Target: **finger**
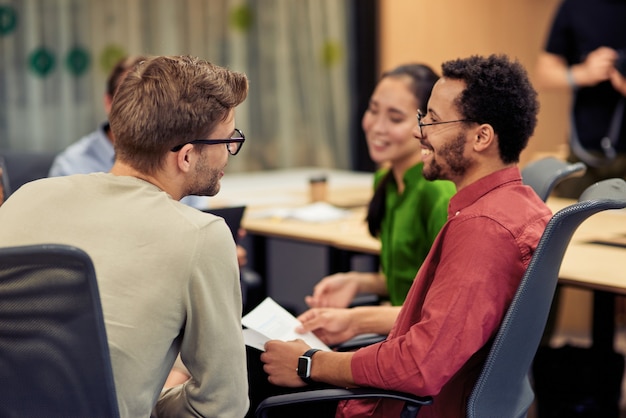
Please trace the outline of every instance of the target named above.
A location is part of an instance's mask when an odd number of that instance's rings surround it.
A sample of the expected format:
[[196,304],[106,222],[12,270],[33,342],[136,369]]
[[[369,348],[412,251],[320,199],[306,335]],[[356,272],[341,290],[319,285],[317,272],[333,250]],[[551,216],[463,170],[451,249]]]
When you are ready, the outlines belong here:
[[326,290],[326,286],[319,284],[315,286],[313,290],[313,296],[314,298],[318,298],[322,296],[325,292]]
[[305,296],[305,303],[311,308],[317,307],[317,305],[318,303],[316,298],[312,296]]
[[302,321],[300,326],[296,327],[296,332],[301,333],[305,333],[310,331],[314,331],[318,327],[317,322],[314,317],[310,318],[310,319]]

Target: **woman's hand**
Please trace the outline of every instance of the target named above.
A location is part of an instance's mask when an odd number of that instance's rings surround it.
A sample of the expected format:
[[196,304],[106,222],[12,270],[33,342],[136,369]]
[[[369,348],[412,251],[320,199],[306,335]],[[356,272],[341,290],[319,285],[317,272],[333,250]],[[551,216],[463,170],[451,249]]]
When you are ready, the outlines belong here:
[[316,308],[306,311],[297,318],[303,325],[295,330],[301,333],[311,331],[324,342],[329,345],[334,345],[342,343],[358,335],[357,325],[354,320],[352,315],[355,311],[354,309],[338,308]]
[[305,297],[305,301],[308,306],[312,308],[332,307],[337,308],[345,308],[349,306],[359,290],[359,284],[355,274],[351,273],[336,273],[322,279],[314,288],[313,295]]

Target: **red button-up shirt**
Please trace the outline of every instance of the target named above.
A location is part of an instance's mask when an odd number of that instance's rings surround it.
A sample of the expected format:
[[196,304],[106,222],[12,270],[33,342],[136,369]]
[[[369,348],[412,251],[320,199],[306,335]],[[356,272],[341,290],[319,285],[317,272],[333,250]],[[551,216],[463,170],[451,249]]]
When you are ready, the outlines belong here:
[[[434,397],[433,405],[421,408],[419,418],[438,417],[464,417],[467,400],[481,369],[492,341],[552,213],[530,187],[523,185],[518,168],[507,168],[485,177],[459,191],[450,201],[447,223],[443,227],[417,276],[387,341],[357,350],[350,365],[357,385],[383,388]],[[339,403],[337,417],[398,417],[403,403],[395,400],[359,400]]]

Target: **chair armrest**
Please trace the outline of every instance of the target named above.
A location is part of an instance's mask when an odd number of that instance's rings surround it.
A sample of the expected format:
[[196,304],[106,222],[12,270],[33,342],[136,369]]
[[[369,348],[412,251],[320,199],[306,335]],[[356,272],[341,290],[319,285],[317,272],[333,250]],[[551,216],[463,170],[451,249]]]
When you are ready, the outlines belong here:
[[340,344],[338,344],[332,347],[335,351],[353,351],[360,348],[386,340],[386,335],[374,334],[362,334]]
[[382,398],[393,399],[406,402],[405,409],[408,408],[417,412],[421,406],[432,404],[432,397],[421,397],[405,393],[372,388],[356,388],[352,389],[336,388],[325,389],[306,391],[274,396],[268,398],[262,401],[257,408],[255,414],[256,418],[268,418],[267,414],[269,409],[276,407],[300,403],[304,403],[324,401],[335,401],[351,399],[378,398]]
[[382,300],[381,296],[377,294],[369,293],[362,294],[357,294],[352,301],[349,306],[350,308],[358,306],[377,306],[381,304]]

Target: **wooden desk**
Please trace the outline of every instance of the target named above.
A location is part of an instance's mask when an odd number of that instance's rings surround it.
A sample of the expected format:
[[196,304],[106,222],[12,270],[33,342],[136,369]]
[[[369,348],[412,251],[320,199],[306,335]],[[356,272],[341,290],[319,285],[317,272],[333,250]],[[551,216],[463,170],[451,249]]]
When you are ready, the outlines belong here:
[[[593,345],[602,349],[610,350],[614,348],[615,330],[615,295],[626,295],[626,270],[624,266],[626,255],[626,231],[626,210],[612,210],[599,213],[587,219],[578,229],[574,235],[564,257],[559,276],[559,284],[593,291],[592,337]],[[574,202],[561,199],[552,199],[547,202],[554,211]]]
[[[623,263],[626,258],[626,210],[612,210],[599,213],[589,218],[583,222],[575,233],[566,252],[560,271],[560,283],[592,290],[607,291],[615,294],[626,295],[626,270]],[[550,199],[547,204],[555,211],[575,202],[574,201],[559,199]]]
[[366,205],[372,195],[373,179],[373,173],[319,168],[295,168],[291,169],[243,173],[228,173],[222,178],[220,192],[215,196],[208,199],[207,206],[212,207],[217,207],[245,205],[253,211],[270,207],[295,206],[301,206],[309,203],[309,178],[321,175],[327,176],[328,194],[328,202],[341,207],[357,207]]
[[[592,290],[608,291],[612,293],[626,295],[626,270],[618,262],[626,260],[626,211],[606,211],[590,217],[576,231],[564,258],[560,274],[560,281],[565,284]],[[266,236],[277,237],[332,246],[338,249],[369,254],[378,254],[380,250],[380,242],[369,235],[364,219],[366,212],[365,207],[352,208],[350,217],[342,220],[323,223],[311,223],[290,219],[254,218],[252,214],[244,219],[244,226],[249,232]],[[547,201],[549,207],[555,212],[576,202],[572,200],[552,198]],[[625,246],[621,247],[591,243],[594,241],[623,242]],[[368,193],[361,190],[353,194],[363,193],[365,199]]]
[[[365,207],[371,198],[373,183],[373,173],[313,168],[298,168],[292,169],[247,173],[226,174],[222,180],[220,193],[208,200],[208,207],[247,205],[242,225],[248,234],[243,243],[249,251],[250,266],[260,273],[264,279],[266,293],[285,306],[292,307],[296,311],[304,310],[304,296],[310,294],[312,288],[320,279],[331,272],[348,269],[353,260],[350,245],[342,243],[352,237],[356,237],[359,252],[376,255],[379,251],[379,242],[367,235],[364,221],[366,211]],[[260,213],[271,210],[304,207],[310,203],[309,178],[321,175],[327,176],[328,202],[349,211],[349,216],[339,221],[316,223],[299,221],[284,217],[259,217]],[[370,265],[376,263],[368,258],[364,264]],[[364,244],[369,249],[363,250]]]
[[365,221],[366,213],[364,206],[347,210],[348,216],[339,220],[324,222],[306,222],[288,218],[266,217],[254,217],[259,212],[253,209],[248,213],[243,222],[243,227],[250,233],[270,237],[291,239],[311,243],[331,246],[338,249],[377,255],[380,251],[380,242],[369,235]]

